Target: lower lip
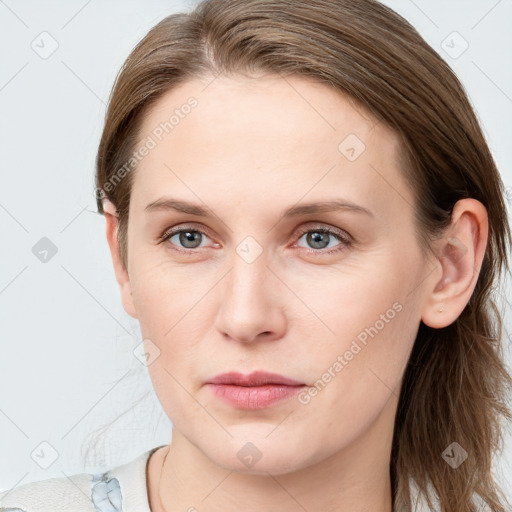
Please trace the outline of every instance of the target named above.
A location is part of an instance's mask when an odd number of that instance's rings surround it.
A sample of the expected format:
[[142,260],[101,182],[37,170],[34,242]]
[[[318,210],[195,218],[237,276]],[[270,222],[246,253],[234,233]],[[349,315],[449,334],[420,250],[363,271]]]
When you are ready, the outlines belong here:
[[295,395],[306,385],[298,385],[296,386],[271,384],[251,387],[221,384],[206,384],[217,397],[240,409],[253,410],[263,409]]

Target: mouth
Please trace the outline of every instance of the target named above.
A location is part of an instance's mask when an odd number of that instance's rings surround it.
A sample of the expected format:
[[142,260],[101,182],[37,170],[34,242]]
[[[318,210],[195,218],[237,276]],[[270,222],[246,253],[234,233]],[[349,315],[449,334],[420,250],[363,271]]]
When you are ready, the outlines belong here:
[[257,371],[247,375],[236,372],[231,372],[218,375],[207,382],[209,384],[217,384],[232,385],[248,387],[271,385],[283,385],[292,386],[305,385],[302,382],[274,373],[262,371]]
[[216,397],[236,408],[248,410],[255,410],[267,408],[293,396],[306,386],[304,383],[278,374],[261,371],[257,371],[247,375],[236,372],[231,372],[218,375],[205,383],[211,390]]

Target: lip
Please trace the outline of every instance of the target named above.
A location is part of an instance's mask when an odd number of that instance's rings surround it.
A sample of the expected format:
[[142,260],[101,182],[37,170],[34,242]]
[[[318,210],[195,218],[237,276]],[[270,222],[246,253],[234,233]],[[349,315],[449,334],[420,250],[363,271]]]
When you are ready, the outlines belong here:
[[262,371],[256,371],[246,375],[236,372],[230,372],[221,374],[216,376],[207,382],[209,384],[221,384],[243,386],[259,386],[271,384],[278,385],[286,385],[291,386],[304,385],[304,383],[284,376],[279,374]]
[[296,380],[278,374],[261,371],[257,371],[247,375],[236,372],[231,372],[218,375],[207,382],[206,386],[211,389],[215,396],[235,407],[240,409],[253,410],[264,409],[293,396],[306,385]]

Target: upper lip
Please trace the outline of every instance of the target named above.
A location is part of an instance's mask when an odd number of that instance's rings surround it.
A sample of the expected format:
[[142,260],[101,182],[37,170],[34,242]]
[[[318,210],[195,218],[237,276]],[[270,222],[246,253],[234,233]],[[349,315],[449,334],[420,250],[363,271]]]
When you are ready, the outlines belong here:
[[279,374],[262,371],[256,371],[246,375],[236,372],[231,372],[220,374],[211,379],[206,383],[214,384],[235,385],[248,387],[253,386],[258,386],[274,384],[275,385],[288,385],[292,386],[303,385],[304,383],[298,381]]

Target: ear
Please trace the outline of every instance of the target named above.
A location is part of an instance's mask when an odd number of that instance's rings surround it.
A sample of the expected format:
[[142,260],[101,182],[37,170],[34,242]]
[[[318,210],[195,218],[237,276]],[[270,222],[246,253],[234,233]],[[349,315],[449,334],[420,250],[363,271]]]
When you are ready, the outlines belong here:
[[481,266],[485,253],[488,237],[488,219],[486,209],[481,202],[471,198],[458,200],[452,211],[451,224],[447,230],[447,234],[440,240],[436,241],[436,255],[441,271],[441,278],[436,271],[422,313],[422,321],[427,325],[434,328],[440,328],[448,326],[456,320],[462,312],[469,301],[476,285]]
[[113,262],[114,270],[119,287],[123,306],[127,313],[134,318],[138,318],[134,305],[128,271],[124,267],[121,260],[118,237],[118,214],[115,205],[107,199],[103,199],[103,204],[104,214],[106,221],[106,234]]

